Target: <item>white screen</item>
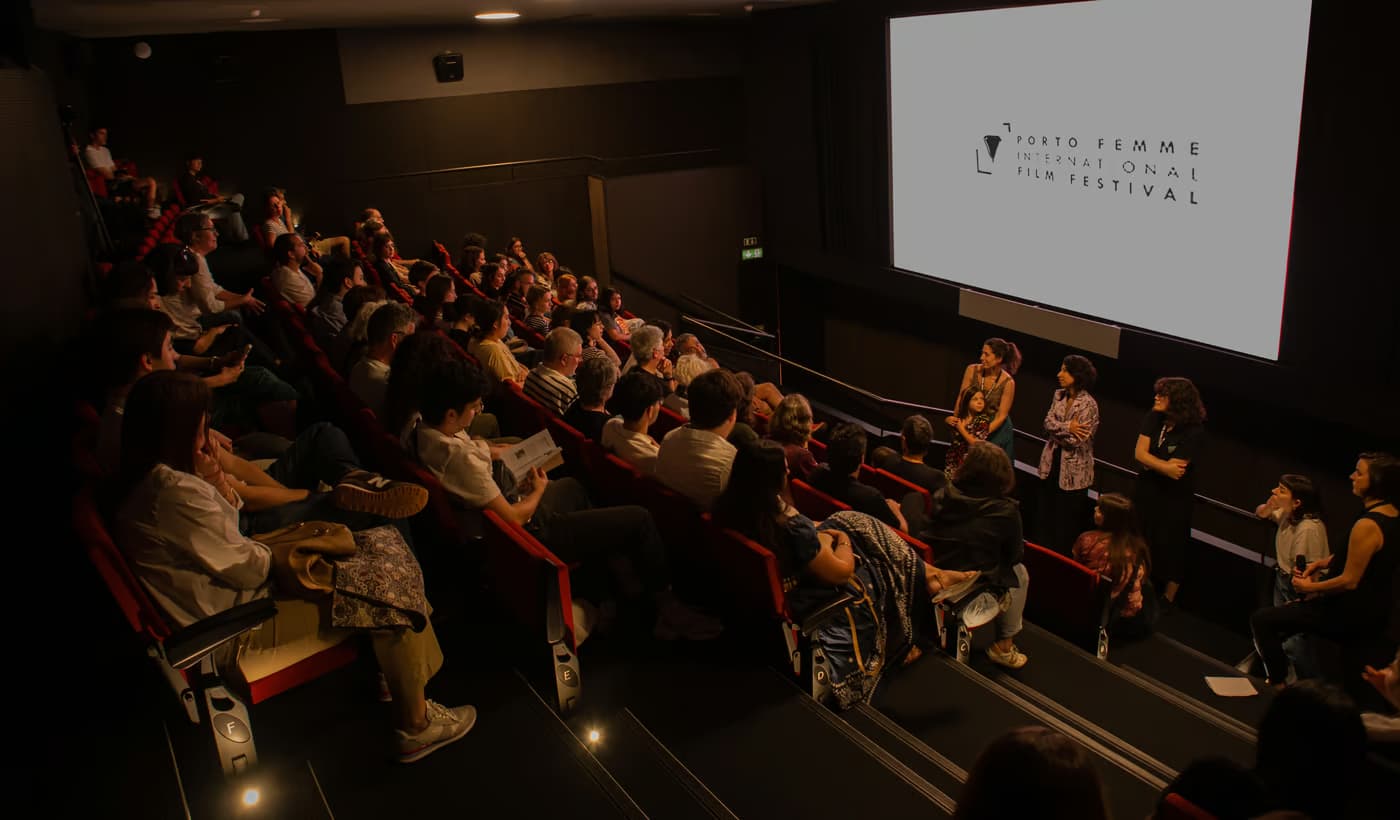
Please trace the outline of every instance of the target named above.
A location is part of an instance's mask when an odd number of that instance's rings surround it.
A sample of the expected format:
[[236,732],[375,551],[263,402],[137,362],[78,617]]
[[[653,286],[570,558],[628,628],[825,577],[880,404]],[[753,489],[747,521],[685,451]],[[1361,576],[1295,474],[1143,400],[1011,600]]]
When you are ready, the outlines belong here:
[[895,266],[1013,297],[1271,359],[1278,355],[1311,0],[1101,0],[1092,2],[899,18],[890,21],[893,258]]

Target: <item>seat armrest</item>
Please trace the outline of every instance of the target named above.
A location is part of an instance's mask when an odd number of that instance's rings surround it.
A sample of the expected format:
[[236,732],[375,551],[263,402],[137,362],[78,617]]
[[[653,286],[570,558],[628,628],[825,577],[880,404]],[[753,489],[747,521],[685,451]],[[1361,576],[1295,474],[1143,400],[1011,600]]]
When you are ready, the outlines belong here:
[[275,616],[277,612],[276,602],[270,598],[262,598],[218,613],[181,629],[167,637],[160,645],[166,659],[172,668],[182,670],[194,665],[221,645]]
[[800,630],[804,636],[809,636],[818,629],[826,622],[835,616],[845,607],[855,600],[850,593],[841,593],[805,617],[800,624]]

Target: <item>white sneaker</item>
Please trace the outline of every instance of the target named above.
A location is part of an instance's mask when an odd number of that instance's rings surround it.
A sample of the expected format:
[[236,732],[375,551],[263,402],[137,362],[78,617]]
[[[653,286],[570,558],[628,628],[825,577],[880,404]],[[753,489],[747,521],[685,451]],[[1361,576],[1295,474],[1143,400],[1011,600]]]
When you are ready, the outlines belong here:
[[673,599],[661,605],[653,632],[656,638],[663,640],[675,640],[681,638],[700,641],[717,639],[723,631],[723,624],[717,619],[694,610]]
[[1013,644],[1006,652],[998,652],[994,646],[988,648],[986,653],[989,659],[998,664],[1011,669],[1018,669],[1026,665],[1028,657]]
[[574,629],[575,646],[581,646],[595,630],[600,616],[597,608],[592,604],[584,599],[574,598],[572,602],[572,610]]
[[399,749],[399,760],[403,763],[411,763],[422,759],[435,751],[464,737],[474,726],[477,714],[475,707],[469,705],[450,709],[428,699],[426,706],[429,723],[422,731],[411,734],[401,730],[396,731]]

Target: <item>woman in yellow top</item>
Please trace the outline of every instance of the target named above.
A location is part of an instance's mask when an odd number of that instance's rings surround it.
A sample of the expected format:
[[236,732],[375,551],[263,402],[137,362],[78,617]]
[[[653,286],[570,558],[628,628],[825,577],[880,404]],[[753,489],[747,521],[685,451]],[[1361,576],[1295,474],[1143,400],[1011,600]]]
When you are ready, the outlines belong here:
[[481,301],[475,309],[475,326],[473,330],[473,338],[468,347],[468,352],[479,361],[484,372],[495,382],[513,381],[523,385],[529,370],[516,360],[503,340],[510,328],[510,317],[501,303],[493,301]]

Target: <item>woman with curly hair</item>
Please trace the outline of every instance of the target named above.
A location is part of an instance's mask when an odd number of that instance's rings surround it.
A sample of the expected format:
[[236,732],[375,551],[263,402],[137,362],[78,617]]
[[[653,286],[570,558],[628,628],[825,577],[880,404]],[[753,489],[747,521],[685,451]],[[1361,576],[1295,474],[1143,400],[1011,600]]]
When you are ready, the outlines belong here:
[[805,482],[818,465],[808,446],[813,431],[813,417],[810,405],[803,395],[794,393],[784,396],[769,421],[767,437],[782,446],[790,473]]
[[1151,550],[1160,579],[1165,582],[1163,597],[1173,603],[1185,572],[1185,557],[1190,535],[1196,471],[1193,463],[1199,455],[1203,440],[1206,412],[1197,389],[1188,378],[1166,376],[1155,381],[1153,406],[1144,419],[1135,447],[1135,460],[1143,467],[1138,476],[1134,501],[1137,507],[1145,538]]

